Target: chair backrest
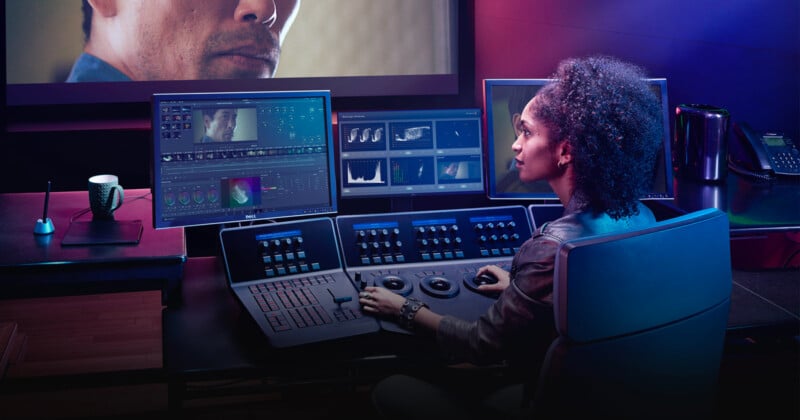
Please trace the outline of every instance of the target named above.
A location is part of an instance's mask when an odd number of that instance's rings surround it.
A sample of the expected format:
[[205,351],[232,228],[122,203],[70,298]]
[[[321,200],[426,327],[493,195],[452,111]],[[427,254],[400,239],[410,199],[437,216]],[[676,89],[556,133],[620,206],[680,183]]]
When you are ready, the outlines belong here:
[[576,415],[615,418],[704,418],[709,416],[713,408],[730,302],[732,284],[728,220],[726,214],[716,209],[706,209],[660,222],[650,228],[578,239],[563,243],[556,258],[554,278],[554,307],[558,337],[549,348],[538,383],[533,411],[539,415],[569,418]]

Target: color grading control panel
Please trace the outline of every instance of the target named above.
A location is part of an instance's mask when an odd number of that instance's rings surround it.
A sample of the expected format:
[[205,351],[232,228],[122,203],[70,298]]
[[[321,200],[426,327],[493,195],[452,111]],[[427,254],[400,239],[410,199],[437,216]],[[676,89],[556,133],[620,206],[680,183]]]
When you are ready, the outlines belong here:
[[[371,285],[385,287],[402,295],[416,297],[429,305],[434,311],[474,321],[493,303],[497,296],[476,291],[479,280],[475,280],[475,274],[482,265],[495,264],[509,270],[512,257],[523,243],[532,236],[532,232],[526,209],[521,206],[500,207],[419,212],[342,216],[335,218],[346,271],[357,288],[362,288]],[[390,320],[381,320],[382,328],[398,332],[407,332]]]

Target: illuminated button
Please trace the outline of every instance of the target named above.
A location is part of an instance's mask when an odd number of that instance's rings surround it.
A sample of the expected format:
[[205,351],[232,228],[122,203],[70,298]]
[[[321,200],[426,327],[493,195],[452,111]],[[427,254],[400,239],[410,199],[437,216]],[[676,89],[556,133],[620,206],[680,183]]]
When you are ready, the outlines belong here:
[[264,255],[263,258],[263,262],[266,264],[271,264],[272,262],[272,257],[269,255]]
[[362,265],[370,265],[371,262],[369,257],[362,257],[361,260]]
[[265,273],[266,277],[274,277],[275,275],[275,271],[272,269],[268,269],[264,271],[266,272]]
[[316,262],[314,263],[312,263],[312,270],[316,271],[320,269],[320,264]]
[[282,276],[287,274],[286,269],[283,267],[278,267],[277,270],[277,274]]
[[297,254],[298,259],[304,259],[306,258],[306,254],[305,251],[298,251]]
[[289,272],[293,274],[299,273],[298,272],[298,268],[295,266],[290,266],[289,268]]
[[274,257],[274,261],[277,263],[283,262],[284,260],[284,258],[282,254],[275,254]]
[[396,255],[395,258],[396,261],[400,263],[405,262],[405,260],[404,255]]

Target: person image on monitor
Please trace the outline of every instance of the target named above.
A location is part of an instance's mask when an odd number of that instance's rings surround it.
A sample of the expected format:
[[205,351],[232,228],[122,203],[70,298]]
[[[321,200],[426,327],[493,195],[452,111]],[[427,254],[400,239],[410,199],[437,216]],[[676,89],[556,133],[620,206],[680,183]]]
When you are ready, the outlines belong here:
[[230,142],[234,136],[237,124],[237,109],[229,108],[207,108],[202,110],[203,125],[205,130],[203,137],[198,141],[201,143],[224,142]]
[[439,180],[453,180],[457,178],[458,172],[460,166],[460,162],[454,161],[455,162],[450,162],[443,166],[442,170],[439,176]]
[[[477,275],[487,274],[496,280],[479,286],[479,290],[499,293],[497,299],[477,321],[471,321],[438,313],[436,305],[405,297],[383,287],[367,286],[358,296],[365,313],[392,320],[417,334],[432,338],[445,359],[453,363],[467,362],[478,365],[506,363],[521,377],[504,379],[519,382],[535,377],[549,345],[556,336],[553,303],[554,263],[559,246],[566,241],[585,236],[650,226],[656,222],[654,214],[638,200],[649,190],[655,160],[661,144],[661,107],[639,67],[605,56],[562,60],[552,78],[525,106],[516,125],[517,138],[511,146],[520,180],[527,183],[545,179],[565,207],[562,217],[539,227],[514,255],[509,272],[493,264],[477,269]],[[442,395],[458,398],[457,406],[472,414],[479,414],[479,402],[494,390],[484,376],[478,375],[471,381],[453,372],[454,377],[444,376],[421,379],[403,375],[390,376],[377,384],[372,395],[378,410],[388,418],[414,418],[418,412],[435,412],[444,405],[453,407]]]
[[301,0],[82,0],[84,41],[83,52],[74,63],[66,82],[234,79],[269,78],[275,74],[280,55],[281,45],[297,14]]

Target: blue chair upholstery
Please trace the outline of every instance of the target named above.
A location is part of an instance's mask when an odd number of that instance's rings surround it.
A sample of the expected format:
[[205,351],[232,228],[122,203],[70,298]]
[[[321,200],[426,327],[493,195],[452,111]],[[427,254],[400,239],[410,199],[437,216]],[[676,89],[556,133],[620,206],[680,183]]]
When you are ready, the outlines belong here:
[[663,221],[645,229],[576,239],[563,244],[556,259],[554,291],[554,308],[558,337],[550,347],[537,385],[533,410],[536,416],[571,418],[586,415],[596,418],[709,418],[712,413],[729,309],[732,284],[728,220],[726,214],[716,209],[706,209]]

